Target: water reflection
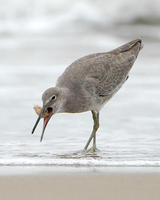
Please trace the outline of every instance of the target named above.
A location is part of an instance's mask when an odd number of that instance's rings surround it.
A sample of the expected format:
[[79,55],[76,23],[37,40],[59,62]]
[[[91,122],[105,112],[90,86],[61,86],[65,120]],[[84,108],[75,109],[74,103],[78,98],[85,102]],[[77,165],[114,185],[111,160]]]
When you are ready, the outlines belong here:
[[72,153],[69,153],[65,154],[57,155],[57,158],[71,159],[75,159],[88,158],[101,159],[103,158],[101,154],[100,150],[93,152],[86,152],[83,150],[75,152]]

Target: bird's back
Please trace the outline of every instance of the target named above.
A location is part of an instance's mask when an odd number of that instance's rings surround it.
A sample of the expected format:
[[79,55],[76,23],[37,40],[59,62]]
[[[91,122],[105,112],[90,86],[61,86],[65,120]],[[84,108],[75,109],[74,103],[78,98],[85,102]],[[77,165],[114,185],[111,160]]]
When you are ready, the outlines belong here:
[[112,51],[103,53],[92,54],[81,58],[72,63],[64,72],[57,81],[57,87],[66,87],[74,91],[79,91],[81,96],[85,94],[91,95],[93,100],[95,99],[95,104],[102,104],[108,99],[119,89],[126,79],[131,68],[136,59],[139,52],[141,48],[141,40],[137,39],[126,44]]

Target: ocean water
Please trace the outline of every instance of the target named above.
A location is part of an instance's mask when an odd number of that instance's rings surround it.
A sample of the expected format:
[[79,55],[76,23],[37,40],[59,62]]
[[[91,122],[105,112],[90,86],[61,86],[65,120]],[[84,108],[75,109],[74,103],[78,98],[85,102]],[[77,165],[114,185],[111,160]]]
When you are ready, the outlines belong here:
[[102,1],[96,0],[80,0],[82,1],[74,0],[61,0],[57,1],[47,0],[20,0],[0,0],[1,5],[0,10],[0,33],[3,34],[36,34],[46,34],[56,32],[63,32],[67,33],[88,30],[92,29],[98,31],[102,29],[106,29],[111,26],[114,26],[118,24],[132,24],[136,23],[155,24],[159,24],[160,16],[160,4],[159,0],[136,0],[132,1],[124,0],[100,0]]
[[[160,166],[160,117],[159,113],[160,101],[160,82],[159,57],[156,53],[156,49],[159,43],[151,42],[145,42],[144,48],[141,52],[131,72],[128,80],[120,90],[100,112],[100,128],[97,134],[97,146],[99,151],[95,153],[83,153],[82,151],[90,135],[93,123],[90,112],[78,114],[58,114],[54,116],[49,123],[45,133],[43,142],[40,144],[40,137],[42,129],[42,121],[32,136],[31,131],[38,116],[34,113],[33,106],[37,104],[41,106],[41,95],[45,89],[54,85],[58,76],[63,72],[67,65],[77,58],[81,56],[95,51],[100,52],[104,47],[104,43],[106,43],[106,50],[108,50],[122,44],[124,40],[116,37],[112,39],[113,43],[109,42],[107,46],[108,36],[102,46],[98,39],[93,46],[92,39],[85,41],[86,34],[81,35],[70,38],[69,36],[63,37],[56,37],[56,41],[51,39],[42,38],[33,40],[33,38],[26,40],[26,38],[17,39],[17,48],[11,48],[12,42],[16,42],[9,39],[7,48],[1,47],[1,62],[0,97],[1,101],[0,110],[1,115],[0,126],[0,165],[11,165],[44,166],[48,165],[99,166]],[[65,46],[61,45],[57,49],[58,43],[66,41]],[[70,46],[67,52],[66,46]],[[99,38],[96,34],[94,38]],[[78,37],[82,39],[77,41]]]
[[[114,1],[94,1],[89,0],[85,1],[74,1],[70,0],[66,1],[36,1],[14,0],[10,2],[6,0],[0,0],[1,4],[0,11],[0,113],[0,166],[104,166],[160,166],[160,116],[159,112],[160,104],[160,72],[159,68],[160,58],[160,28],[159,24],[160,12],[159,0],[136,1],[132,2],[126,0]],[[83,153],[83,149],[91,133],[93,123],[90,112],[78,114],[58,114],[52,117],[45,132],[44,138],[42,143],[40,143],[40,137],[42,129],[42,121],[32,136],[31,131],[37,118],[33,108],[34,105],[42,105],[41,96],[44,90],[55,85],[57,78],[65,69],[68,65],[78,58],[91,53],[108,51],[140,36],[144,42],[144,47],[132,69],[128,80],[115,96],[104,107],[100,113],[100,128],[97,133],[97,146],[99,151],[92,153]],[[132,6],[132,13],[130,9]]]

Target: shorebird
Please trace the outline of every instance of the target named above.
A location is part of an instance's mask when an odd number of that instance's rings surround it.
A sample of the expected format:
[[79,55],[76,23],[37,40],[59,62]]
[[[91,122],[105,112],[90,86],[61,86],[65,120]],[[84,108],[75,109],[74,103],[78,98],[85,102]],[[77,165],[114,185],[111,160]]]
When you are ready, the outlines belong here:
[[92,132],[84,148],[85,152],[93,138],[92,151],[96,151],[96,133],[99,127],[99,113],[101,109],[121,87],[126,80],[128,79],[129,75],[128,75],[143,45],[141,39],[136,39],[117,48],[111,51],[107,52],[93,54],[85,56],[77,60],[70,65],[58,79],[55,87],[51,87],[44,92],[42,96],[43,106],[40,113],[38,118],[33,128],[32,133],[33,134],[39,122],[43,115],[47,113],[48,114],[44,117],[44,121],[42,133],[40,141],[42,141],[45,129],[50,119],[54,114],[59,113],[79,113],[89,111],[91,111],[94,123]]

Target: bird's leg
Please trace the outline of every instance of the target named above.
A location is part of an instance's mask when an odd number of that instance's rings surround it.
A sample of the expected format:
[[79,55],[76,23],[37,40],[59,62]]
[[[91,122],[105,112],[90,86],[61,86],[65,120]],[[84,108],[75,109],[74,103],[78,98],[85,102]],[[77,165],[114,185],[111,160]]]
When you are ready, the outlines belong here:
[[96,149],[96,131],[98,130],[99,126],[99,111],[96,115],[95,122],[96,120],[95,127],[96,130],[93,137],[93,151],[97,150]]
[[93,141],[93,151],[97,150],[96,149],[96,131],[98,130],[99,126],[99,111],[97,114],[95,111],[91,111],[92,113],[92,115],[94,123],[93,129],[88,141],[84,148],[85,152],[86,151],[92,139],[93,138],[94,138]]

